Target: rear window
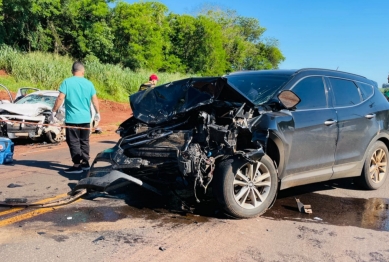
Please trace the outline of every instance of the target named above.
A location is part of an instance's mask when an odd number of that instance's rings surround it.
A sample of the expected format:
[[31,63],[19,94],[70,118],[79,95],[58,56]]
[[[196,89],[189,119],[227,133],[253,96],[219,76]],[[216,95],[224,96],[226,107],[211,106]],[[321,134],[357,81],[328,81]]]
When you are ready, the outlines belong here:
[[357,87],[353,81],[351,81],[343,79],[333,78],[329,78],[333,91],[335,98],[335,106],[339,107],[350,106],[358,104],[361,102],[361,98]]
[[363,100],[365,100],[371,96],[372,94],[373,96],[373,87],[370,85],[359,82],[357,82],[357,84],[360,89],[360,90]]
[[260,104],[264,103],[268,101],[288,82],[291,77],[290,75],[278,74],[251,74],[243,75],[231,75],[227,76],[228,84],[234,88],[248,99],[255,104]]

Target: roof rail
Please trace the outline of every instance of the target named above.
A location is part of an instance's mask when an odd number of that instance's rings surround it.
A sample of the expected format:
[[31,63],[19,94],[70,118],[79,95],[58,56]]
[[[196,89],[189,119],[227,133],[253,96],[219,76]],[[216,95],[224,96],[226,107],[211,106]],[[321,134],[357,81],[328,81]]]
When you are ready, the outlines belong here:
[[332,72],[336,72],[348,74],[360,77],[367,79],[365,76],[363,76],[356,74],[342,71],[329,69],[317,68],[304,68],[297,70],[296,73],[303,72],[301,71],[316,70],[327,71]]

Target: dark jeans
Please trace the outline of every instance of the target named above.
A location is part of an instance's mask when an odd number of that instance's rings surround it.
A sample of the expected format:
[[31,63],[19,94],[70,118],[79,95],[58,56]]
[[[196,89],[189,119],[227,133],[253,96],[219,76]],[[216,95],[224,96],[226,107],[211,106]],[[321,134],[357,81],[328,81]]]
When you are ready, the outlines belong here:
[[[73,164],[79,164],[84,161],[88,162],[89,158],[89,153],[90,149],[89,142],[90,130],[88,129],[66,128],[66,141],[69,147],[72,160]],[[71,126],[85,128],[90,128],[90,123],[80,124],[76,124],[66,123],[66,126]]]

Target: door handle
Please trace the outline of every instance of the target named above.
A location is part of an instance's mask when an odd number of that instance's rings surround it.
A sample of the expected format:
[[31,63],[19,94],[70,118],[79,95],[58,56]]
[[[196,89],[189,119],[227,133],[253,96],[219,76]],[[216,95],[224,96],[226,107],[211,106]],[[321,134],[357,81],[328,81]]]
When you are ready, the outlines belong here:
[[368,114],[364,116],[366,117],[364,118],[371,119],[375,117],[375,114]]
[[334,120],[328,120],[323,123],[328,126],[336,123],[338,121]]

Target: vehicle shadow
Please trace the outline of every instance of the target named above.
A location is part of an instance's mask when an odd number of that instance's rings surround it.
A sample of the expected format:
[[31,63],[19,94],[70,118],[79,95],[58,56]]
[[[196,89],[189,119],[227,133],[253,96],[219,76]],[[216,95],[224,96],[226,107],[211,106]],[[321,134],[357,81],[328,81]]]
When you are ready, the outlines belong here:
[[[202,218],[204,220],[213,218],[224,219],[234,219],[225,214],[215,199],[213,198],[212,189],[205,195],[200,194],[200,203],[197,203],[193,193],[189,190],[179,190],[174,193],[171,191],[165,191],[163,196],[158,195],[137,185],[131,183],[107,193],[93,193],[84,197],[84,199],[91,200],[97,197],[121,199],[130,207],[136,210],[130,214],[136,214],[144,218],[154,219],[157,213],[160,217],[164,215],[183,220],[191,220],[194,216]],[[341,179],[296,187],[280,191],[277,197],[277,201],[284,209],[299,213],[293,198],[305,196],[311,196],[311,193],[328,190],[333,190],[339,188],[353,190],[364,190],[355,185],[353,178]],[[75,187],[76,183],[68,183],[69,187],[72,189]],[[284,201],[278,202],[283,199],[288,201],[286,205]]]
[[87,176],[87,171],[81,172],[83,173],[74,174],[70,173],[70,174],[64,172],[64,171],[71,166],[67,165],[64,165],[59,163],[59,162],[35,160],[18,160],[13,162],[12,166],[19,166],[33,167],[45,169],[58,172],[58,174],[70,180],[79,180]]
[[284,198],[306,194],[321,191],[329,190],[333,190],[339,188],[350,190],[362,191],[366,191],[366,189],[362,188],[355,183],[355,178],[341,178],[343,179],[339,179],[322,182],[300,186],[298,186],[291,188],[283,190],[280,190],[278,193],[277,199]]
[[[192,193],[188,190],[180,190],[175,193],[170,190],[165,190],[162,196],[131,183],[106,193],[92,192],[84,197],[84,199],[93,201],[96,197],[99,197],[111,199],[122,199],[128,207],[131,207],[133,211],[130,215],[135,216],[139,216],[152,219],[157,213],[159,217],[169,216],[167,217],[174,217],[175,220],[181,220],[190,221],[195,220],[199,223],[202,218],[202,223],[211,218],[230,219],[230,217],[226,216],[221,210],[216,200],[209,196],[201,198],[201,202],[197,203]],[[73,183],[69,183],[69,188],[74,188],[75,184]]]
[[112,144],[116,144],[117,142],[117,141],[103,140],[104,141],[99,141],[99,143]]

